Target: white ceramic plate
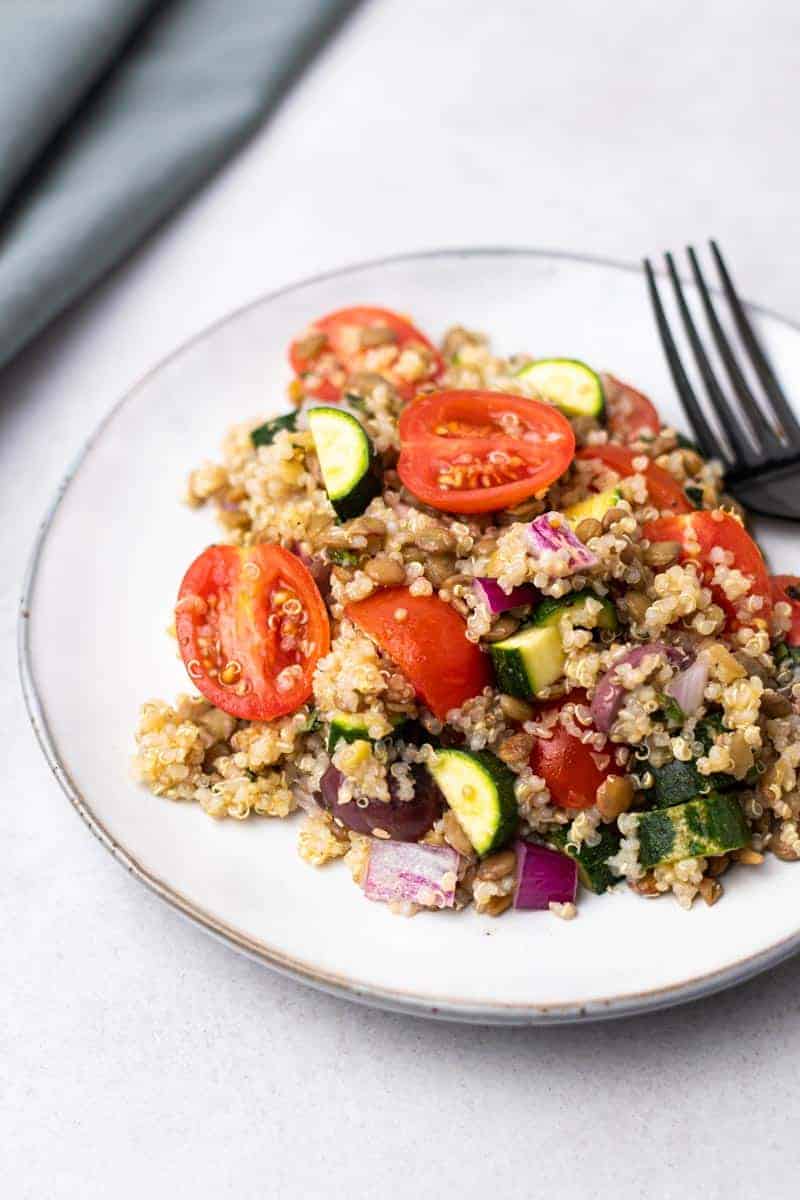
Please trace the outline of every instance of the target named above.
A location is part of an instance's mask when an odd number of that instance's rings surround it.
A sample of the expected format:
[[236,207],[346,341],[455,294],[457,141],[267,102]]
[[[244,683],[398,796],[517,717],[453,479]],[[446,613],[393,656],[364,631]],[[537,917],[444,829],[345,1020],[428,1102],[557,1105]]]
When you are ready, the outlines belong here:
[[[23,603],[20,644],[23,685],[35,730],[60,783],[82,818],[119,861],[172,905],[232,946],[308,983],[363,1001],[422,1014],[486,1022],[542,1023],[625,1014],[675,1003],[739,981],[787,956],[800,945],[799,869],[770,857],[763,868],[730,873],[723,904],[684,912],[670,899],[648,904],[630,894],[581,897],[579,918],[568,924],[545,914],[511,913],[499,921],[468,914],[422,914],[409,921],[365,900],[341,864],[314,871],[296,856],[297,819],[214,823],[199,808],[154,798],[129,780],[128,767],[138,706],[145,699],[187,690],[187,679],[164,632],[184,567],[216,534],[212,514],[192,512],[178,502],[187,469],[214,455],[228,423],[285,408],[286,348],[291,336],[317,315],[352,303],[375,303],[413,313],[420,326],[436,338],[455,320],[491,333],[499,350],[575,356],[611,369],[651,394],[666,419],[682,424],[650,317],[642,275],[637,269],[565,255],[491,250],[418,255],[354,267],[287,288],[244,309],[205,332],[150,373],[110,414],[62,487],[37,544]],[[800,393],[800,333],[784,320],[754,309],[757,326],[790,393]],[[776,570],[798,568],[787,530],[763,522],[759,530]]]

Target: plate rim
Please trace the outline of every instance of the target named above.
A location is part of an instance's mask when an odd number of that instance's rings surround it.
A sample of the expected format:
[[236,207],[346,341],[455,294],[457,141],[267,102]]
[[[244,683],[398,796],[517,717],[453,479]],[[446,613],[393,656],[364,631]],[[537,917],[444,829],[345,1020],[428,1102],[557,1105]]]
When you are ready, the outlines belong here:
[[[549,248],[483,246],[443,248],[405,252],[351,263],[307,276],[262,294],[225,313],[180,344],[144,372],[109,409],[82,444],[62,478],[38,528],[24,576],[17,626],[17,665],[26,712],[40,748],[57,781],[78,816],[120,865],[185,919],[247,958],[318,990],[372,1007],[419,1016],[471,1023],[514,1025],[557,1025],[616,1018],[655,1011],[700,998],[745,981],[800,951],[800,929],[763,951],[740,958],[726,967],[663,987],[621,996],[608,996],[581,1003],[536,1004],[495,1001],[475,1004],[448,996],[436,1001],[426,994],[360,983],[341,974],[312,967],[227,925],[148,870],[111,835],[74,782],[50,732],[44,702],[39,692],[32,660],[31,614],[38,569],[56,513],[89,452],[119,411],[147,385],[150,379],[193,347],[254,308],[314,284],[357,272],[414,260],[442,258],[517,257],[564,260],[644,275],[641,264],[610,257]],[[745,301],[745,307],[800,332],[800,323],[769,307]]]

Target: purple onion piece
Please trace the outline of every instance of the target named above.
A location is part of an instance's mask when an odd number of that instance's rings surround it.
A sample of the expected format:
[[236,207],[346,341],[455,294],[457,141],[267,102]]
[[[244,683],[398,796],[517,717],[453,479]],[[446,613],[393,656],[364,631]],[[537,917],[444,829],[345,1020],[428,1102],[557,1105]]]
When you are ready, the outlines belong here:
[[[559,514],[545,513],[536,518],[527,527],[528,542],[532,553],[536,555],[546,551],[558,552],[566,550],[568,555],[567,561],[570,574],[597,564],[597,558],[574,534],[565,518]],[[553,526],[550,522],[551,516],[559,516],[557,527]]]
[[293,542],[289,548],[310,572],[323,598],[327,598],[330,591],[330,581],[333,565],[320,555],[311,555],[304,551],[300,542]]
[[535,603],[538,597],[536,589],[528,585],[524,585],[514,588],[509,595],[503,590],[496,579],[486,577],[474,579],[473,585],[476,595],[485,602],[491,614],[501,613],[520,606]]
[[514,907],[518,909],[547,910],[550,903],[563,903],[574,902],[577,892],[578,870],[575,860],[555,850],[519,840],[515,846],[517,856],[517,880],[514,898]]
[[612,728],[627,693],[618,680],[616,672],[619,666],[626,664],[636,667],[646,658],[656,654],[662,654],[672,665],[682,667],[688,662],[688,655],[681,648],[660,642],[654,642],[649,644],[634,647],[619,659],[603,676],[596,688],[591,703],[591,712],[594,725],[600,731],[606,733]]
[[371,844],[364,886],[365,895],[370,899],[383,902],[404,901],[435,908],[453,907],[460,856],[451,848],[375,839]]
[[666,686],[665,690],[676,702],[684,714],[688,716],[694,715],[703,703],[705,690],[709,679],[709,668],[707,660],[701,655],[696,660],[673,677]]
[[322,777],[320,803],[337,821],[354,832],[371,835],[376,828],[389,835],[394,841],[408,843],[415,842],[427,833],[441,814],[443,806],[442,794],[425,768],[416,763],[411,769],[414,786],[414,797],[410,800],[401,800],[396,796],[398,782],[389,774],[390,800],[369,799],[365,804],[353,799],[343,803],[339,801],[339,793],[344,777],[335,766],[330,766]]

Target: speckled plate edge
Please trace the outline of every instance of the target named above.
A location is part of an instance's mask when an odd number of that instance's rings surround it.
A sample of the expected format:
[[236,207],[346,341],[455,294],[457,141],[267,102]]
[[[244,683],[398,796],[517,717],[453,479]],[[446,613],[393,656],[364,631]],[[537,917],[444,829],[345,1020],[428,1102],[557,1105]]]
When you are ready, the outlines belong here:
[[[87,454],[120,409],[139,394],[153,376],[195,344],[213,336],[220,327],[262,304],[326,280],[390,264],[430,258],[500,256],[568,260],[643,275],[639,265],[593,255],[554,250],[505,247],[453,248],[405,253],[356,263],[314,275],[262,295],[209,325],[147,371],[110,410],[84,444],[58,488],[37,533],[23,585],[18,624],[18,666],[24,702],[34,733],[54,776],[78,815],[119,864],[187,919],[238,952],[283,974],[330,994],[375,1007],[418,1016],[472,1023],[518,1025],[545,1025],[610,1019],[662,1009],[706,996],[749,979],[800,951],[800,929],[765,951],[745,957],[720,970],[687,979],[675,984],[622,997],[608,996],[581,1005],[469,1004],[447,996],[435,1002],[425,994],[365,986],[338,974],[316,970],[224,924],[143,867],[109,834],[73,781],[49,730],[44,704],[38,690],[31,658],[31,608],[38,568],[53,520],[69,487]],[[747,307],[800,332],[800,324],[771,309],[748,302]]]

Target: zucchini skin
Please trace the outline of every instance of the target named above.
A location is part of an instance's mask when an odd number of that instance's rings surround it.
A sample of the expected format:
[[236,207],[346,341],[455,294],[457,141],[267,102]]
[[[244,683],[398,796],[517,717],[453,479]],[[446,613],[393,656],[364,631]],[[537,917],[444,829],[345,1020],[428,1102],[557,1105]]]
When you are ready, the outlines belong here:
[[588,588],[557,599],[549,597],[540,602],[533,612],[531,622],[535,626],[545,626],[556,623],[562,612],[566,612],[575,607],[579,607],[584,600],[591,599],[598,601],[602,607],[597,628],[616,632],[619,626],[616,609],[611,601]]
[[613,872],[608,863],[608,859],[619,851],[621,836],[614,826],[606,825],[599,828],[600,840],[595,846],[589,846],[584,842],[577,851],[568,849],[568,838],[567,829],[560,829],[547,835],[548,844],[575,860],[578,866],[579,877],[584,887],[596,894],[602,894],[619,881],[620,877]]
[[251,443],[256,447],[272,444],[278,433],[284,429],[294,433],[297,428],[298,413],[292,412],[267,421],[250,432]]
[[339,521],[343,522],[358,516],[362,514],[373,498],[380,494],[382,487],[380,472],[376,457],[372,453],[368,469],[347,495],[335,500],[329,499]]
[[498,688],[503,693],[522,699],[532,699],[535,694],[530,684],[524,662],[520,653],[514,650],[495,653],[495,648],[491,645],[490,654]]
[[[332,754],[341,740],[350,743],[362,740],[374,744],[375,740],[369,736],[364,724],[349,724],[343,720],[333,719],[329,727],[327,742],[327,753]],[[392,734],[387,735],[387,739],[394,735],[404,723],[404,718],[394,721]]]
[[713,857],[741,847],[749,843],[751,834],[740,805],[735,795],[711,793],[707,796],[665,809],[654,809],[641,815],[638,826],[639,862],[645,869],[690,857]]
[[[657,808],[664,808],[683,803],[711,792],[726,792],[745,785],[749,780],[738,781],[734,776],[720,772],[705,776],[700,774],[694,759],[687,761],[673,759],[662,766],[650,768],[654,781],[652,791],[652,805]],[[698,724],[696,735],[707,753],[713,743],[715,734],[722,731],[721,719],[717,716],[712,716]]]

